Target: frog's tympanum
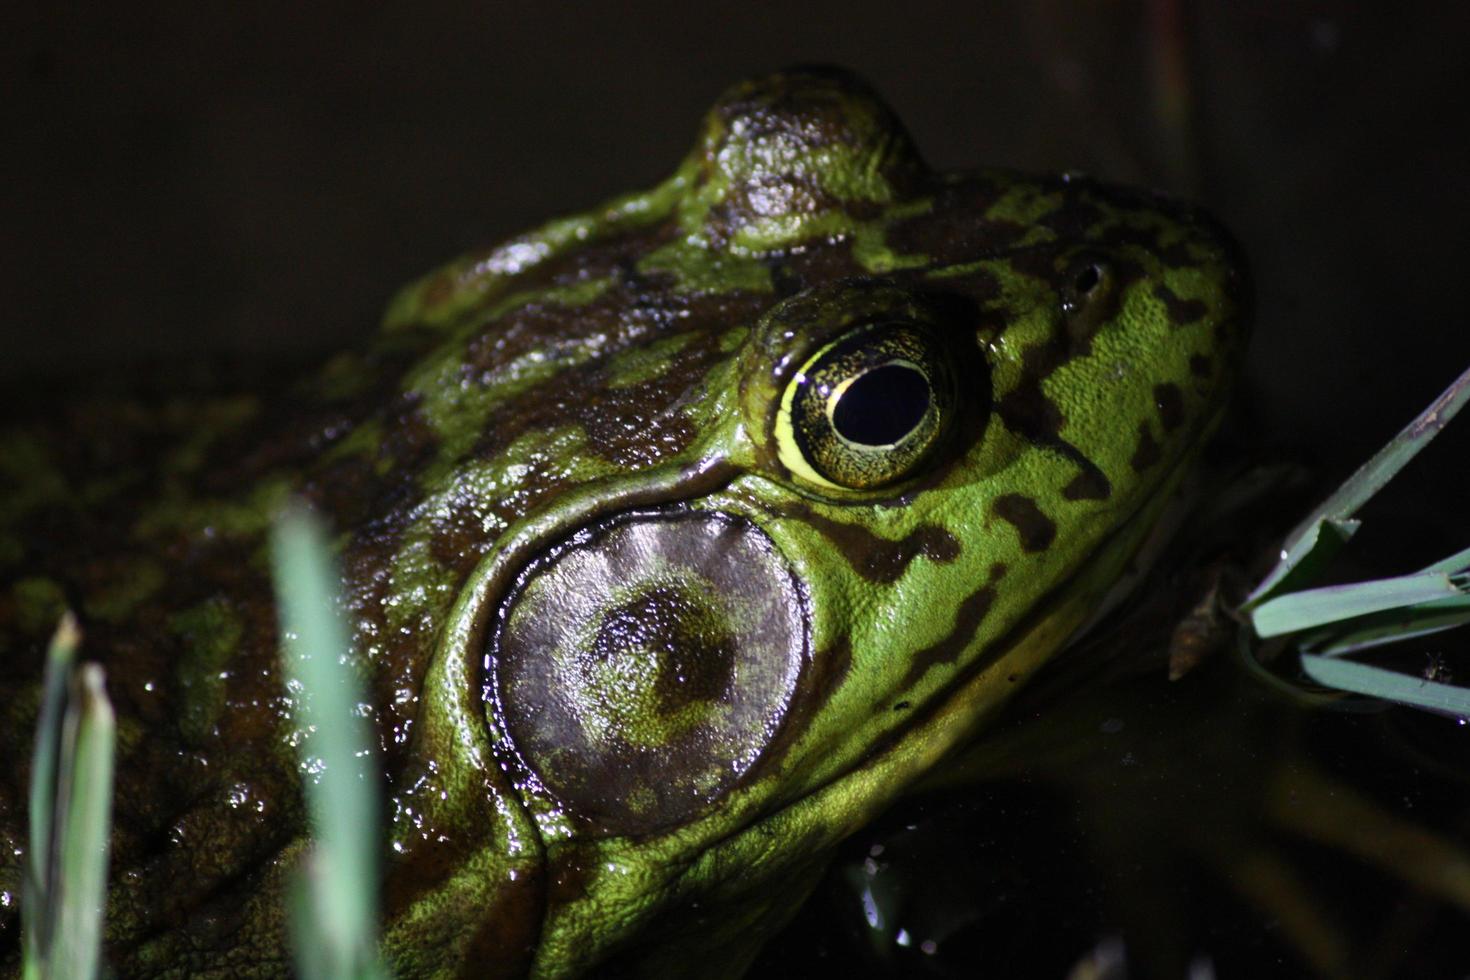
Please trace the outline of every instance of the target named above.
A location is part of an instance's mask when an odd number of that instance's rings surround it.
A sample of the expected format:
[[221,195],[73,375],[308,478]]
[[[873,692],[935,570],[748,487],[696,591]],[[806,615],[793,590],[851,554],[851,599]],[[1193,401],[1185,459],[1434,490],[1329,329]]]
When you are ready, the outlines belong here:
[[1232,248],[1216,224],[1180,204],[1080,177],[929,171],[892,113],[859,80],[832,70],[792,70],[736,85],[708,113],[693,150],[667,181],[451,263],[401,291],[371,346],[337,359],[290,395],[95,411],[4,437],[0,556],[7,760],[0,789],[0,927],[13,945],[25,791],[42,643],[65,605],[83,618],[86,657],[103,662],[121,726],[107,955],[121,976],[272,976],[289,971],[281,895],[308,842],[283,681],[264,532],[289,496],[305,499],[333,528],[358,669],[368,685],[386,796],[383,952],[399,976],[567,976],[588,971],[735,976],[800,903],[832,850],[964,741],[1084,624],[1128,565],[1218,416],[1241,357],[1244,299]]

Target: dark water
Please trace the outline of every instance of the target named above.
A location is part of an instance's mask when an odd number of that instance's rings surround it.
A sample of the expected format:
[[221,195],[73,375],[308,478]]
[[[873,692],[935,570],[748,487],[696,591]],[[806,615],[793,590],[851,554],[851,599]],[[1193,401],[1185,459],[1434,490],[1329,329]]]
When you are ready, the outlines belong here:
[[[975,787],[922,795],[903,804],[847,843],[799,918],[764,954],[754,976],[835,969],[855,977],[1065,976],[1202,977],[1270,976],[1461,977],[1470,954],[1470,785],[1470,729],[1457,721],[1402,709],[1378,710],[1352,700],[1332,709],[1304,709],[1247,676],[1229,654],[1172,684],[1161,671],[1089,683],[1037,708],[1021,702],[994,733],[993,777]],[[1128,972],[1073,973],[1087,957]],[[1422,884],[1426,866],[1452,893]]]
[[[905,800],[845,845],[800,917],[765,952],[754,976],[828,968],[863,977],[1460,977],[1470,965],[1470,726],[1461,720],[1322,691],[1304,680],[1289,649],[1270,661],[1271,684],[1246,667],[1239,631],[1226,625],[1212,656],[1174,682],[1165,664],[1173,627],[1215,581],[1227,595],[1258,580],[1290,525],[1331,488],[1321,476],[1290,465],[1272,472],[1267,491],[1219,517],[1192,520],[1125,606],[1046,668],[966,757],[940,768],[952,785]],[[1330,570],[1329,581],[1361,580],[1419,568],[1470,541],[1465,514],[1435,507],[1419,488],[1466,457],[1470,423],[1459,423],[1363,511],[1365,529]],[[1371,660],[1386,668],[1452,683],[1470,681],[1464,629],[1389,647]],[[1246,411],[1230,422],[1205,464],[1203,486],[1229,488],[1262,468],[1241,463],[1256,453]]]

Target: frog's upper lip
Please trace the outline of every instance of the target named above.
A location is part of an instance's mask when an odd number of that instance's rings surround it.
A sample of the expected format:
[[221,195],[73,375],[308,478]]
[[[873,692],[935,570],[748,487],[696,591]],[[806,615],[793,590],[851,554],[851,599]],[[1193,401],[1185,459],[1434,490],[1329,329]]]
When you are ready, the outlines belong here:
[[1252,321],[1253,289],[1249,262],[1245,251],[1230,230],[1213,213],[1194,202],[1162,191],[1114,183],[1086,175],[1064,175],[1063,181],[1073,188],[1092,193],[1118,207],[1141,212],[1157,212],[1183,229],[1189,237],[1213,247],[1219,254],[1218,262],[1225,273],[1225,293],[1233,308],[1230,318],[1236,326],[1249,330]]
[[1135,200],[1141,205],[1161,212],[1188,230],[1196,238],[1212,245],[1219,253],[1219,263],[1225,273],[1224,292],[1232,308],[1228,315],[1232,326],[1248,332],[1253,322],[1253,292],[1250,266],[1246,252],[1229,229],[1209,211],[1195,203],[1160,192],[1108,184],[1104,186],[1109,196],[1126,201]]
[[1224,292],[1230,306],[1227,316],[1231,321],[1231,326],[1240,329],[1242,344],[1246,340],[1254,318],[1254,292],[1250,265],[1245,250],[1227,227],[1208,211],[1196,205],[1165,199],[1165,206],[1175,218],[1188,227],[1199,237],[1211,243],[1220,252],[1220,263],[1224,270]]

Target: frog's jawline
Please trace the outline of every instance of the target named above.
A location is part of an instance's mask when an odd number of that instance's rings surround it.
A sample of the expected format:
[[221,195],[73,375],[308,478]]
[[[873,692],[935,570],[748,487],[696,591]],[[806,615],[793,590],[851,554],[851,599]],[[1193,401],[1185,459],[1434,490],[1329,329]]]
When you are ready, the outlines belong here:
[[[719,847],[762,823],[807,806],[821,810],[822,797],[836,793],[848,780],[874,772],[875,763],[902,745],[925,740],[922,730],[936,723],[940,715],[955,708],[958,699],[976,677],[1018,649],[1021,641],[1055,612],[1059,599],[1077,582],[1106,562],[1111,544],[1136,529],[1136,524],[1148,516],[1152,505],[1171,498],[1181,478],[1192,467],[1196,449],[1206,441],[1223,416],[1223,406],[1201,430],[1198,439],[1180,455],[1173,468],[1161,481],[1162,494],[1145,499],[1096,546],[1090,559],[1052,587],[1024,618],[1011,626],[994,644],[990,655],[976,658],[945,687],[915,712],[915,723],[899,734],[888,734],[852,765],[820,787],[738,827],[711,844],[706,856],[713,860]],[[861,828],[897,798],[902,793],[866,794],[868,802],[878,797],[882,801],[858,814],[849,809],[845,827],[832,843]],[[931,765],[972,742],[984,726],[985,716],[972,719],[959,737],[954,738],[932,757]],[[763,758],[746,777],[746,785],[767,776]],[[1056,644],[1046,659],[1050,660],[1065,649],[1078,633],[1074,629],[1067,638]],[[905,789],[928,769],[928,765],[909,774]],[[1012,692],[1020,688],[1019,680],[1007,688]]]
[[[464,647],[466,654],[479,657],[476,673],[479,714],[492,738],[494,757],[511,769],[521,794],[529,791],[550,800],[557,800],[519,751],[501,720],[498,692],[492,679],[487,647],[493,627],[516,580],[546,549],[596,522],[636,509],[667,508],[708,496],[745,472],[727,461],[716,460],[696,469],[686,469],[666,484],[628,490],[595,506],[561,513],[548,527],[532,529],[516,536],[509,548],[492,560],[496,566],[488,583],[478,590],[473,624]],[[977,658],[915,712],[914,720],[921,728],[952,705],[955,698],[978,674],[1006,656],[1026,634],[1055,611],[1058,595],[1065,595],[1107,556],[1114,542],[1136,530],[1137,523],[1157,508],[1149,505],[1171,498],[1179,479],[1191,466],[1195,449],[1218,421],[1218,415],[1201,429],[1201,437],[1181,454],[1173,469],[1159,482],[1166,492],[1142,499],[1094,550],[1093,557],[1051,588],[1028,616],[1012,626],[987,655]],[[716,842],[741,833],[782,810],[815,800],[858,771],[866,769],[917,730],[912,724],[899,734],[888,734],[852,765],[817,789],[717,838]],[[769,775],[771,766],[780,762],[782,753],[769,750],[787,738],[789,725],[797,724],[804,710],[793,705],[761,754],[742,779],[719,797],[724,800],[741,785],[749,785]],[[629,837],[646,838],[669,832],[677,826],[656,826]],[[986,713],[972,722],[965,740],[973,738]],[[1076,634],[1075,630],[1067,640],[1058,643],[1047,659],[1056,656]],[[886,801],[894,794],[878,794]],[[824,692],[807,692],[819,698]]]

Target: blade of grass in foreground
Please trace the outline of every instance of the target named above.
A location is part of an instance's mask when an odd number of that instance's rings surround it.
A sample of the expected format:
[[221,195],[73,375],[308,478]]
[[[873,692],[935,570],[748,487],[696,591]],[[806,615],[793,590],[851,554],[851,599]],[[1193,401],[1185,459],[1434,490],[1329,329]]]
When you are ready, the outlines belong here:
[[1361,617],[1306,634],[1298,644],[1304,651],[1330,656],[1342,656],[1393,643],[1430,635],[1470,623],[1470,594],[1458,598],[1420,604]]
[[348,660],[347,632],[337,612],[336,583],[323,531],[309,513],[298,507],[286,511],[273,530],[272,549],[283,640],[284,667],[315,844],[292,908],[291,922],[298,969],[304,980],[360,980],[387,976],[376,956],[377,832],[380,816],[369,729],[361,711],[364,700]]
[[61,751],[63,719],[66,704],[67,678],[74,663],[80,636],[75,620],[69,612],[60,623],[49,646],[44,674],[29,792],[29,848],[22,902],[22,914],[24,919],[25,973],[27,980],[42,975],[52,933],[51,875],[53,843],[53,819],[56,800],[58,757]]
[[96,664],[83,664],[73,673],[62,754],[63,765],[58,797],[60,815],[59,888],[61,899],[57,929],[53,937],[51,975],[60,978],[92,978],[98,973],[107,872],[114,758],[115,718],[104,689],[103,669]]
[[105,693],[102,669],[95,664],[75,665],[80,634],[70,614],[62,619],[48,652],[29,799],[30,835],[22,911],[24,920],[23,975],[29,980],[90,980],[98,974],[108,858],[116,721]]

